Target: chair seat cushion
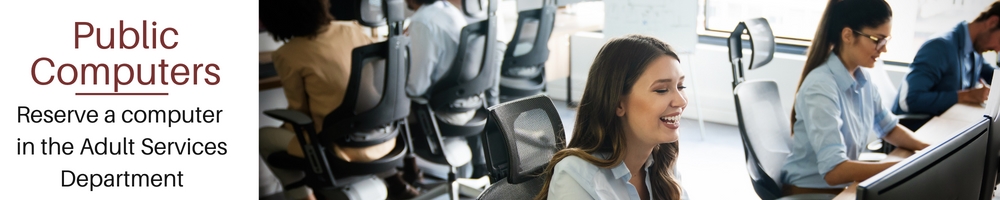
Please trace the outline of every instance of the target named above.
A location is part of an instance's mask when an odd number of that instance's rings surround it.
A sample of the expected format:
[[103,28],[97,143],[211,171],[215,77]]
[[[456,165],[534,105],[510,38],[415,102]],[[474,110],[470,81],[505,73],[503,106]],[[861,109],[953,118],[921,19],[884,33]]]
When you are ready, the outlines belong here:
[[453,166],[461,166],[469,163],[472,157],[471,150],[465,137],[445,137],[444,140],[444,155],[449,164]]
[[347,162],[370,162],[379,159],[383,157],[392,151],[395,147],[396,142],[397,138],[393,138],[389,140],[380,144],[375,145],[366,147],[350,147],[333,144],[334,151],[336,156],[341,159]]
[[530,79],[526,79],[512,78],[501,77],[500,84],[501,86],[511,88],[526,90],[539,89],[543,85],[535,81]]
[[470,162],[472,155],[471,150],[465,137],[444,137],[443,141],[444,145],[443,150],[439,149],[436,153],[431,151],[428,146],[429,138],[421,135],[417,141],[414,141],[414,153],[426,160],[433,163],[449,165],[455,167],[461,166]]
[[485,109],[476,109],[478,110],[473,110],[472,114],[471,119],[466,120],[465,123],[457,125],[446,121],[442,118],[438,118],[438,126],[442,136],[448,137],[469,136],[474,136],[480,134],[485,126],[487,121],[489,111]]
[[[397,136],[391,143],[392,147],[389,152],[385,153],[382,157],[365,162],[349,162],[334,156],[330,155],[329,150],[327,154],[328,160],[333,172],[337,179],[361,175],[380,173],[394,170],[402,164],[402,159],[408,150],[404,140],[399,140]],[[310,166],[309,161],[304,158],[290,155],[287,151],[279,151],[271,154],[266,157],[266,162],[271,166],[283,169],[300,170],[309,170]]]
[[530,52],[533,48],[533,43],[531,42],[521,42],[516,45],[512,55],[516,57],[525,55]]
[[542,71],[542,66],[511,66],[513,67],[506,68],[503,72],[502,76],[506,77],[517,78],[534,78],[540,75]]

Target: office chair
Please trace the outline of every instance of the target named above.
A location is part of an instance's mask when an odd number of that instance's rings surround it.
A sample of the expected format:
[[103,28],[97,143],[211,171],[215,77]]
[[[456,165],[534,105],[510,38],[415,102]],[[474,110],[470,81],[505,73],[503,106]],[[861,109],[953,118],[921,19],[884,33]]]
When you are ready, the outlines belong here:
[[548,43],[554,24],[556,7],[552,1],[546,1],[541,8],[519,12],[517,24],[512,40],[508,43],[501,68],[500,89],[500,101],[504,102],[540,93],[545,89],[545,70],[544,64],[549,54]]
[[544,183],[544,178],[539,176],[557,151],[565,148],[566,140],[563,125],[551,99],[542,94],[532,96],[504,103],[490,108],[490,114],[488,125],[482,136],[487,154],[487,162],[489,167],[491,184],[477,199],[531,199],[539,193]]
[[[447,192],[452,199],[457,199],[460,191],[467,196],[476,196],[482,191],[475,187],[457,185],[456,178],[467,178],[473,176],[466,172],[456,173],[458,167],[471,165],[476,158],[484,160],[482,151],[478,145],[474,145],[477,149],[469,148],[470,144],[479,144],[478,136],[486,125],[488,113],[484,96],[484,92],[492,87],[497,77],[496,34],[496,0],[490,0],[487,20],[469,24],[461,30],[458,49],[459,54],[452,63],[452,65],[442,78],[432,84],[422,98],[428,101],[425,103],[414,101],[412,108],[414,123],[409,124],[414,143],[414,152],[422,158],[434,164],[448,165],[449,171],[445,174],[433,174],[433,170],[422,170],[426,174],[445,179],[445,183],[437,187],[446,187],[446,190],[436,188],[423,195],[430,196],[442,195],[438,192]],[[456,113],[474,111],[474,117],[466,124],[453,124],[439,118],[435,113],[439,112]],[[481,100],[477,103],[468,103],[469,98]],[[480,166],[485,169],[485,162]],[[462,186],[470,189],[462,190]]]
[[[362,10],[372,9],[384,11],[376,16],[358,16],[362,20],[385,20],[389,24],[390,34],[388,41],[368,45],[355,48],[352,53],[352,62],[350,78],[342,104],[323,119],[322,131],[317,132],[312,119],[307,115],[294,110],[271,110],[263,112],[268,116],[278,119],[292,125],[305,157],[304,159],[292,157],[285,152],[279,152],[268,157],[268,163],[276,167],[290,169],[302,169],[306,175],[304,179],[298,182],[286,185],[286,189],[304,186],[308,186],[314,190],[313,194],[319,199],[386,199],[389,195],[383,180],[385,174],[395,174],[397,166],[401,166],[410,148],[407,144],[409,139],[404,133],[406,118],[409,114],[409,100],[404,91],[406,76],[405,69],[408,41],[406,37],[400,37],[403,18],[402,10],[403,0],[384,0],[387,6],[373,5],[378,7],[370,8],[371,4],[361,3]],[[396,143],[390,153],[376,160],[368,162],[349,162],[336,156],[330,144],[348,147],[365,147],[383,143],[396,138]],[[364,24],[379,24],[376,22],[368,21]]]
[[790,154],[791,134],[788,117],[781,107],[781,103],[776,82],[769,80],[756,80],[740,83],[734,91],[739,128],[744,147],[744,152],[748,170],[754,189],[761,199],[776,199],[782,196],[780,173],[786,157]]
[[791,134],[791,128],[787,113],[783,111],[777,84],[771,80],[764,80],[744,81],[743,65],[744,55],[742,35],[746,32],[749,36],[750,53],[748,70],[759,68],[772,61],[775,47],[774,38],[767,20],[763,18],[756,18],[739,23],[728,39],[729,54],[733,70],[733,82],[735,103],[739,128],[749,175],[755,191],[761,199],[832,199],[835,195],[821,194],[804,194],[782,197],[782,183],[780,179],[781,170],[786,158],[790,154]]
[[[313,189],[317,198],[324,199],[385,199],[388,194],[381,178],[374,175],[388,172],[393,173],[398,165],[402,165],[403,158],[408,148],[404,143],[409,139],[400,133],[408,112],[408,104],[402,103],[408,100],[403,92],[405,76],[401,69],[386,65],[384,59],[390,47],[386,41],[356,48],[353,55],[351,78],[342,104],[323,119],[323,131],[317,132],[310,117],[296,110],[272,110],[263,112],[267,115],[293,125],[297,137],[305,155],[305,161],[296,161],[287,155],[269,156],[269,158],[286,158],[282,160],[269,159],[270,164],[279,168],[294,169],[303,169],[307,177],[300,182],[291,184],[285,188],[306,185]],[[328,145],[335,143],[340,146],[363,147],[379,144],[397,138],[395,148],[387,155],[377,160],[365,163],[349,162],[335,156],[332,147]],[[376,99],[371,99],[371,94],[363,94],[362,81],[364,71],[372,71],[377,76],[368,78],[375,82],[382,82],[382,94],[374,94]],[[374,83],[377,91],[379,83]],[[366,98],[377,102],[365,101]]]
[[770,62],[773,57],[775,43],[773,34],[765,18],[756,18],[739,23],[728,39],[729,54],[733,70],[733,83],[738,123],[749,174],[755,191],[761,199],[777,199],[783,195],[780,177],[781,169],[786,157],[790,154],[791,134],[789,121],[782,108],[777,86],[773,81],[756,81],[744,82],[743,61],[744,43],[742,39],[743,32],[748,32],[751,55],[748,70],[758,68]]

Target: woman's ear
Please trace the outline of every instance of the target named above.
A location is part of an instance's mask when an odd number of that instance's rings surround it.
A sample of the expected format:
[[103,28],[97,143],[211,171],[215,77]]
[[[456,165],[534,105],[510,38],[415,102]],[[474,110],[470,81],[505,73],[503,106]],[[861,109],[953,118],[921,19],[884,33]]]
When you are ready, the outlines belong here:
[[616,109],[616,115],[619,117],[623,117],[625,113],[625,104],[623,99],[619,104]]
[[848,27],[844,27],[842,30],[841,35],[841,44],[853,44],[854,34],[853,30],[852,29]]

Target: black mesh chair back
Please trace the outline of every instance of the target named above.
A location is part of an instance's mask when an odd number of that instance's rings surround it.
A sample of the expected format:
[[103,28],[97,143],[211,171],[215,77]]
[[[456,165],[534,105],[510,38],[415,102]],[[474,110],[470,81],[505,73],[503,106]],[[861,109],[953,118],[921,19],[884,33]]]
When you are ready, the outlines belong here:
[[782,196],[780,175],[782,166],[790,152],[791,132],[787,113],[783,111],[777,85],[774,81],[766,80],[745,81],[737,86],[734,93],[736,104],[736,108],[740,133],[743,143],[747,167],[754,189],[761,199],[776,199]]
[[[324,118],[323,129],[320,135],[323,142],[335,142],[340,145],[357,147],[379,144],[395,137],[399,132],[372,132],[371,130],[383,128],[399,122],[409,115],[409,99],[405,94],[405,79],[406,75],[403,67],[393,67],[387,63],[390,49],[388,41],[359,47],[354,50],[352,56],[352,69],[347,89],[342,104]],[[404,37],[397,41],[405,41]]]
[[[422,157],[432,162],[451,165],[460,164],[450,160],[447,154],[452,152],[443,151],[445,137],[467,137],[479,135],[485,127],[488,115],[483,97],[483,93],[491,87],[495,81],[497,68],[496,51],[496,18],[492,16],[486,20],[470,24],[462,29],[458,49],[459,54],[452,63],[452,65],[443,77],[430,86],[424,97],[429,100],[426,105],[415,103],[413,109],[417,124],[411,126],[411,130],[415,130],[412,137],[417,138],[414,151]],[[457,113],[475,111],[473,118],[464,124],[452,124],[437,118],[434,113],[439,112]],[[469,103],[464,100],[471,98],[480,98],[479,103]]]
[[428,91],[429,97],[429,103],[434,111],[462,112],[476,109],[484,108],[482,104],[454,104],[456,100],[479,96],[491,87],[496,77],[496,71],[497,63],[495,53],[496,38],[495,19],[491,19],[470,24],[462,29],[458,49],[459,54],[452,63],[452,65],[443,77],[432,85]]
[[541,189],[543,179],[539,176],[555,153],[565,147],[566,141],[563,125],[552,102],[547,96],[537,95],[500,104],[490,108],[490,116],[488,128],[482,136],[487,157],[487,163],[490,174],[490,179],[493,184],[481,195],[479,199],[529,199],[538,193]]
[[[292,158],[286,162],[308,165],[298,167],[306,172],[306,178],[299,182],[291,184],[285,188],[309,185],[320,199],[340,197],[345,194],[342,189],[352,183],[372,178],[372,174],[388,172],[403,164],[403,158],[409,150],[407,143],[408,138],[401,134],[406,117],[409,113],[410,100],[405,94],[406,69],[409,39],[401,36],[402,8],[403,4],[402,0],[380,0],[378,5],[363,3],[356,5],[361,7],[362,11],[376,7],[373,11],[383,14],[373,18],[360,17],[364,24],[377,23],[377,20],[386,20],[390,26],[390,36],[388,40],[355,48],[352,52],[351,70],[344,98],[340,106],[325,116],[322,122],[315,122],[308,116],[295,110],[265,110],[265,114],[293,125],[294,131],[305,156],[304,161]],[[335,156],[331,144],[348,147],[365,147],[384,143],[395,138],[397,139],[393,149],[384,157],[368,162],[348,162]],[[322,130],[317,132],[313,123],[322,123]],[[295,168],[294,165],[283,168]]]
[[[312,127],[313,121],[304,114],[289,110],[275,110],[264,113],[286,121],[294,121],[296,135],[302,145],[310,166],[308,170],[317,176],[326,174],[327,181],[331,181],[331,185],[338,186],[335,179],[383,172],[393,170],[402,163],[401,159],[407,150],[406,138],[401,136],[402,122],[409,111],[408,99],[403,92],[405,76],[402,70],[388,66],[386,60],[388,46],[387,41],[355,48],[349,84],[343,104],[324,118],[323,130],[318,135]],[[395,148],[387,156],[374,161],[362,163],[345,161],[336,157],[329,144],[335,143],[339,145],[353,147],[364,147],[383,143],[397,137]],[[307,141],[303,138],[319,138],[318,142],[314,141]],[[386,102],[401,102],[392,104]]]
[[[420,170],[424,177],[442,179],[446,183],[430,189],[425,195],[437,196],[446,193],[450,199],[457,199],[461,196],[471,196],[479,194],[478,188],[457,182],[457,178],[478,178],[485,174],[485,160],[478,136],[486,125],[488,115],[485,96],[486,91],[495,86],[498,74],[497,29],[495,12],[498,6],[496,0],[463,0],[463,6],[466,16],[475,17],[480,11],[486,19],[469,23],[460,31],[456,57],[442,77],[434,81],[421,97],[427,101],[412,101],[412,114],[410,122],[407,127],[413,142],[412,153],[429,162],[421,165]],[[454,116],[463,116],[462,121],[450,119]],[[441,165],[447,165],[448,171],[443,171]],[[471,119],[464,118],[467,114],[472,114]]]
[[540,93],[544,88],[544,64],[549,55],[548,43],[553,29],[556,9],[555,5],[545,3],[541,8],[519,12],[517,24],[512,40],[508,43],[501,69],[500,94],[503,102]]

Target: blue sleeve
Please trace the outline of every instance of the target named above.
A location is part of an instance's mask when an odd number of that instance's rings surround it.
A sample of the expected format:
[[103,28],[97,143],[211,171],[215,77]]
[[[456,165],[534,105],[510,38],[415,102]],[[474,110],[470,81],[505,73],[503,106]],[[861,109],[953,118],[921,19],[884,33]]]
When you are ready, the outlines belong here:
[[828,172],[844,161],[848,160],[846,153],[846,147],[840,127],[845,123],[840,119],[841,109],[838,105],[837,100],[837,90],[835,84],[812,84],[805,85],[797,98],[795,105],[799,119],[804,123],[806,133],[796,133],[796,137],[803,136],[807,137],[809,144],[817,157],[817,164],[820,175],[825,177]]
[[991,64],[984,58],[982,63],[980,63],[981,67],[981,71],[980,78],[984,79],[984,81],[988,84],[992,85],[992,80],[994,72],[996,68]]
[[957,91],[930,91],[938,82],[942,80],[944,74],[949,67],[955,67],[949,65],[945,55],[949,48],[947,42],[941,39],[935,39],[924,44],[917,53],[913,62],[910,66],[911,72],[905,76],[905,100],[906,106],[900,106],[908,108],[904,111],[911,113],[923,113],[938,114],[943,112],[959,101]]

